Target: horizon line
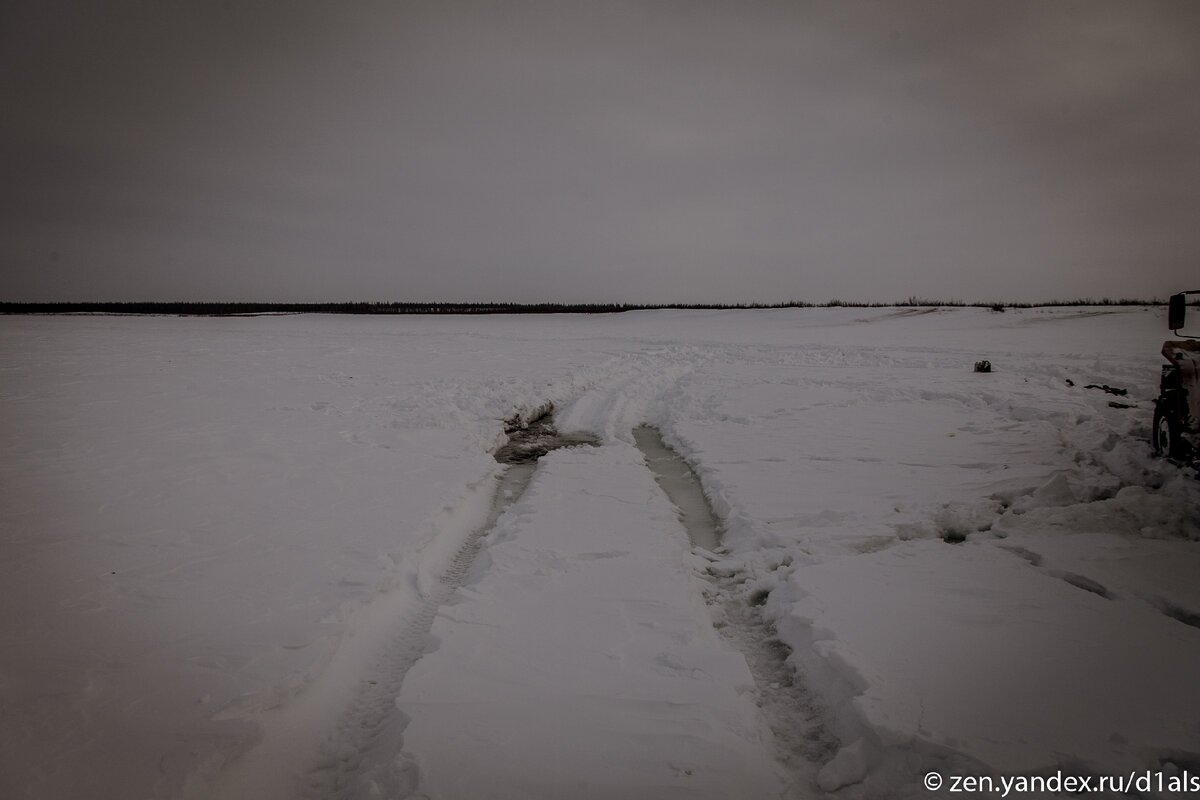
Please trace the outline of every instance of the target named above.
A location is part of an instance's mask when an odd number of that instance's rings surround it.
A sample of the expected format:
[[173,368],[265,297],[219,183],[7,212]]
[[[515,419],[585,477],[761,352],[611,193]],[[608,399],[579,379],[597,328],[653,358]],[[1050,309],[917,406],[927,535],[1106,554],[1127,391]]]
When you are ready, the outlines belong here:
[[850,307],[857,308],[986,308],[998,313],[1008,309],[1091,306],[1161,306],[1167,303],[1163,299],[1101,298],[1054,299],[1045,301],[973,301],[937,300],[912,296],[902,301],[854,301],[834,298],[823,302],[793,300],[771,303],[754,302],[736,303],[641,303],[613,302],[609,303],[452,301],[343,301],[321,302],[223,301],[0,301],[0,314],[108,313],[142,315],[164,314],[210,316],[221,316],[277,313],[394,314],[488,314],[543,313],[618,313],[647,310],[753,310]]

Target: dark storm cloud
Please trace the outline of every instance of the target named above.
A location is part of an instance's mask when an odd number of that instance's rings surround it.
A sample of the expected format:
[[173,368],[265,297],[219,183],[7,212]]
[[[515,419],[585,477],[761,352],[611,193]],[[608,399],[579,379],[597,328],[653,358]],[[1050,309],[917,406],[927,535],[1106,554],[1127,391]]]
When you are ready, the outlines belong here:
[[0,13],[0,96],[7,118],[0,132],[0,255],[4,299],[205,298],[281,299],[750,300],[902,297],[915,294],[969,298],[1163,294],[1195,281],[1200,250],[1200,55],[1200,6],[1180,3],[284,3],[8,3]]

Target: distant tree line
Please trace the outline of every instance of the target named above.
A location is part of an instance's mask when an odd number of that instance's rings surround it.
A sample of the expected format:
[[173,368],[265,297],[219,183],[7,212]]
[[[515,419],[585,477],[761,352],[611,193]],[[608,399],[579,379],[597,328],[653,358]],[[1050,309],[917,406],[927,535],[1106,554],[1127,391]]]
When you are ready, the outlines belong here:
[[1164,300],[1116,299],[1106,298],[1026,303],[970,302],[934,300],[914,296],[899,302],[869,302],[834,299],[824,302],[791,301],[776,303],[662,303],[650,304],[612,303],[576,303],[380,302],[278,303],[266,302],[0,302],[0,314],[56,314],[79,313],[157,315],[220,316],[302,313],[395,315],[401,314],[443,315],[580,313],[588,314],[667,309],[690,310],[737,310],[825,307],[879,308],[884,307],[981,307],[999,311],[1009,308],[1023,308],[1065,306],[1149,306],[1166,304]]
[[409,314],[448,314],[457,315],[490,314],[613,313],[637,310],[664,309],[725,309],[776,308],[812,305],[805,303],[753,304],[630,304],[570,303],[400,302],[337,302],[315,303],[223,302],[0,302],[0,313],[14,314],[42,314],[87,313],[216,316],[306,313],[386,315]]

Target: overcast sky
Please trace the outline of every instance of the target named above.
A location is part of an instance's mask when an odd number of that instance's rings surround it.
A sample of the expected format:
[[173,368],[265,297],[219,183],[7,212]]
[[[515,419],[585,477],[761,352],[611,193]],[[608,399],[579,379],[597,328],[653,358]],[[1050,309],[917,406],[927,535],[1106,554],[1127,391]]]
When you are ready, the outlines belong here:
[[1200,287],[1200,2],[601,2],[380,2],[197,0],[2,0],[0,18],[0,300],[213,299],[272,300],[739,301],[935,298],[1034,300],[1056,297],[1153,296]]

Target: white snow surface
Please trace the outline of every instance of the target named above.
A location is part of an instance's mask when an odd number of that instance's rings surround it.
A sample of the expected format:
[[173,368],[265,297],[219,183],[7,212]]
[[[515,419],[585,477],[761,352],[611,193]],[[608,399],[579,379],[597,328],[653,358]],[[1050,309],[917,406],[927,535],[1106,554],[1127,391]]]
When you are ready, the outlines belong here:
[[397,704],[408,720],[403,745],[413,759],[421,792],[431,797],[460,797],[689,798],[776,797],[784,788],[752,699],[753,679],[742,656],[723,643],[695,590],[686,535],[634,447],[619,444],[594,450],[578,449],[547,455],[542,475],[494,533],[478,578],[433,623],[431,649],[406,676]]
[[[1106,773],[1200,764],[1200,483],[1191,471],[1151,458],[1147,441],[1166,325],[1161,308],[1016,309],[812,309],[573,316],[417,317],[276,316],[225,318],[82,316],[0,317],[0,797],[24,798],[292,797],[301,786],[316,797],[683,797],[932,796],[919,784],[928,768],[971,774]],[[840,754],[824,765],[792,752],[754,679],[720,604],[755,601],[774,626]],[[692,464],[725,531],[720,553],[694,552],[629,433],[650,423]],[[557,451],[543,458],[527,491],[491,526],[488,517],[506,418],[532,416],[553,402],[559,430],[596,433],[601,446]],[[972,372],[976,360],[990,359],[994,373]],[[1127,388],[1118,398],[1086,384]]]

